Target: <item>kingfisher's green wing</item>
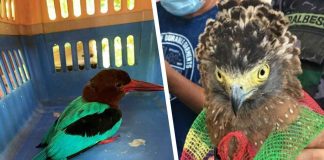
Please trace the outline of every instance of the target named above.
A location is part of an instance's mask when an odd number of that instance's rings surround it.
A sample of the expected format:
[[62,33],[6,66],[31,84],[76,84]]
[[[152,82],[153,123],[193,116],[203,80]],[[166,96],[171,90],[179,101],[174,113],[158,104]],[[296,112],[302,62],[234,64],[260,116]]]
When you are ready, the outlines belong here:
[[[45,148],[47,156],[53,159],[59,159],[68,157],[94,145],[97,143],[114,135],[120,127],[122,121],[121,116],[120,110],[111,108],[108,105],[95,102],[85,102],[80,98],[79,103],[75,103],[72,107],[71,105],[63,112],[58,120],[54,130],[51,134],[52,138],[48,138],[48,146]],[[37,156],[34,158],[37,159]]]
[[54,123],[49,129],[45,135],[42,139],[39,145],[36,146],[36,148],[42,148],[46,147],[49,141],[53,136],[55,133],[55,127],[57,123],[58,119],[56,119],[56,121]]
[[59,130],[51,140],[48,146],[46,147],[47,151],[47,156],[53,159],[60,159],[68,157],[86,149],[96,144],[101,141],[113,136],[117,132],[120,127],[122,120],[120,117],[119,111],[111,108],[106,110],[100,114],[95,114],[86,116],[68,126],[64,130]]
[[63,116],[71,112],[71,109],[72,111],[74,107],[75,108],[81,104],[82,106],[83,101],[81,96],[79,96],[68,105],[61,114],[59,118],[58,117],[52,126],[51,126],[45,135],[42,139],[39,145],[35,147],[39,148],[43,148],[46,147],[49,141],[53,136],[56,132],[56,128],[55,130],[57,124],[60,117],[65,117]]
[[62,113],[58,120],[58,122],[56,126],[55,125],[55,130],[60,130],[65,128],[69,125],[73,123],[86,116],[94,114],[99,114],[104,112],[105,110],[111,108],[106,104],[95,102],[87,102],[83,100],[81,96],[77,98],[76,98]]
[[[60,116],[54,123],[50,128],[41,141],[41,142],[37,147],[37,148],[41,148],[46,147],[50,140],[55,134],[57,130],[58,126],[58,120],[59,122],[66,121],[64,122],[69,122],[69,115],[73,115],[73,112],[75,112],[79,110],[80,109],[87,107],[89,104],[84,102],[81,96],[79,96],[68,105],[61,114]],[[105,106],[104,108],[106,108]]]

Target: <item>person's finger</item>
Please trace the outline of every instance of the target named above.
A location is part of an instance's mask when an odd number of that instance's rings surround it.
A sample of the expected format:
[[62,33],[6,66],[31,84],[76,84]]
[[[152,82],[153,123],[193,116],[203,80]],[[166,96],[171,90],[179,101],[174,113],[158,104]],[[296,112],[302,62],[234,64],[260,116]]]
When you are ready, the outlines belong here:
[[320,135],[315,138],[312,142],[313,143],[311,143],[305,148],[310,149],[324,149],[324,129],[320,134]]
[[296,160],[324,160],[324,149],[304,149],[300,155],[298,156]]
[[214,160],[214,156],[212,156],[207,159],[209,160]]

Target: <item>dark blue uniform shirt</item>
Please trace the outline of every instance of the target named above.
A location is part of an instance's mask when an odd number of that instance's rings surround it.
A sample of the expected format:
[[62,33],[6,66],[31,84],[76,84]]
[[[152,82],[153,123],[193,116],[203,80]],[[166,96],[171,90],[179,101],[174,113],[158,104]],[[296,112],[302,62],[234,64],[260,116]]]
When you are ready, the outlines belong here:
[[[164,55],[165,59],[169,62],[171,66],[188,79],[197,84],[200,78],[200,76],[197,67],[197,63],[194,51],[197,45],[199,36],[204,30],[207,19],[211,18],[215,19],[217,11],[218,11],[216,6],[202,15],[195,17],[191,19],[187,19],[182,17],[175,16],[166,11],[158,2],[157,6],[162,42]],[[175,97],[171,95],[171,102],[176,138],[177,146],[179,154],[181,154],[186,136],[187,133],[197,115]]]

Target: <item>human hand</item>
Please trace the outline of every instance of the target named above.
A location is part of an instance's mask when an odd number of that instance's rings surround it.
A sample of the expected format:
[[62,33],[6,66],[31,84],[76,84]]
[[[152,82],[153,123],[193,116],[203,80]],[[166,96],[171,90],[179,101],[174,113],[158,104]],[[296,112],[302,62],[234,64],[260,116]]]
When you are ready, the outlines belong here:
[[311,144],[308,145],[297,158],[296,160],[324,160],[324,130],[323,130],[318,137],[313,140]]

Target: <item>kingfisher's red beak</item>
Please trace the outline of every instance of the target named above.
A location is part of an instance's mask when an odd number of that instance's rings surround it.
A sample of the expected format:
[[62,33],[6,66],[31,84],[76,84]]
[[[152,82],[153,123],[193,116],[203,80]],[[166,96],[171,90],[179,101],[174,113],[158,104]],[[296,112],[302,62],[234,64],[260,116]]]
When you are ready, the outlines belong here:
[[164,90],[163,86],[158,85],[142,81],[137,80],[133,80],[133,78],[130,83],[129,83],[123,87],[123,90],[125,93],[133,91],[162,91]]

